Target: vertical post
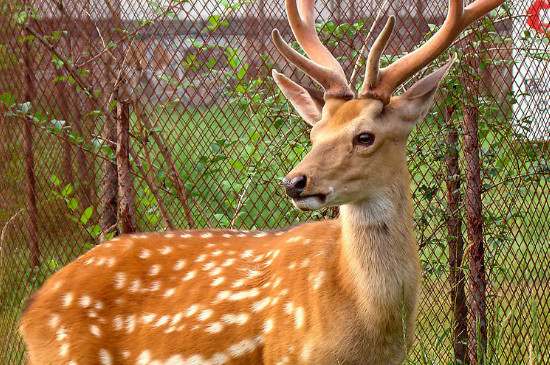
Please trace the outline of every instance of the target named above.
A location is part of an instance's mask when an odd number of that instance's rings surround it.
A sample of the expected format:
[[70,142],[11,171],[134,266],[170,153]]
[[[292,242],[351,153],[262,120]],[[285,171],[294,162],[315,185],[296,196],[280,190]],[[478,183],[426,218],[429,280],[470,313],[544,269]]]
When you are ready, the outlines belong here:
[[[58,99],[61,115],[68,127],[75,131],[80,137],[83,137],[83,132],[77,107],[73,106],[72,111],[66,99],[71,95],[75,95],[77,94],[71,93],[65,82],[58,81],[56,84],[57,92],[59,96]],[[80,146],[76,146],[75,155],[79,170],[82,193],[82,202],[84,209],[92,205],[91,194],[91,181],[89,168],[83,148]],[[64,146],[66,157],[68,154],[68,160],[64,163],[69,163],[70,176],[72,177],[71,158],[72,151],[70,143],[68,139],[64,139],[64,143],[69,146]],[[58,78],[64,76],[60,69],[56,69],[56,74]]]
[[478,111],[476,106],[465,106],[463,110],[464,116],[463,132],[464,136],[464,150],[466,185],[466,221],[469,244],[468,258],[469,262],[470,321],[469,338],[469,350],[471,364],[483,364],[483,358],[478,357],[485,354],[487,342],[486,297],[485,267],[484,258],[483,229],[482,202],[481,195],[482,191],[478,133]]
[[[116,235],[118,232],[117,227],[117,200],[118,182],[117,165],[115,160],[110,158],[107,156],[102,165],[103,174],[102,187],[102,199],[101,197],[102,212],[100,221],[101,229],[101,242],[106,239],[108,234],[113,233]],[[114,120],[116,117],[116,111],[114,110],[115,118],[110,118],[106,115],[104,121],[103,135],[106,142],[112,150],[116,153],[116,127]]]
[[119,189],[119,196],[120,218],[122,233],[132,233],[136,231],[136,226],[133,199],[133,181],[130,169],[129,152],[129,103],[120,97],[121,92],[117,92],[117,112],[116,116],[117,128],[117,149],[116,153]]
[[482,31],[478,30],[471,35],[466,45],[466,62],[468,66],[465,70],[466,101],[463,110],[463,132],[464,138],[463,151],[465,163],[465,176],[466,182],[465,201],[466,223],[468,239],[469,285],[469,337],[468,344],[470,363],[474,365],[483,364],[487,345],[486,291],[483,232],[482,189],[480,151],[478,132],[479,102],[481,98],[480,91],[480,64],[482,58]]
[[446,139],[447,151],[445,160],[447,173],[446,181],[447,193],[447,217],[448,245],[450,272],[449,271],[450,297],[454,317],[453,330],[453,344],[455,360],[459,360],[464,364],[469,364],[468,353],[468,328],[467,324],[468,308],[466,303],[465,288],[465,277],[462,269],[462,265],[464,250],[464,244],[462,232],[462,220],[460,210],[461,201],[459,157],[459,142],[457,129],[453,122],[453,115],[456,110],[456,105],[445,105],[445,119],[448,132]]
[[[25,115],[23,126],[24,131],[23,142],[23,150],[25,158],[26,195],[27,228],[29,236],[28,247],[30,251],[31,264],[34,266],[40,266],[40,249],[38,239],[38,219],[36,205],[37,200],[36,195],[36,179],[34,170],[33,139],[31,127],[32,121]],[[22,55],[25,66],[25,80],[26,84],[25,101],[30,103],[35,100],[36,92],[34,86],[35,85],[34,72],[32,67],[31,54],[31,48],[28,39],[24,44]],[[22,38],[26,38],[26,31],[23,30]]]

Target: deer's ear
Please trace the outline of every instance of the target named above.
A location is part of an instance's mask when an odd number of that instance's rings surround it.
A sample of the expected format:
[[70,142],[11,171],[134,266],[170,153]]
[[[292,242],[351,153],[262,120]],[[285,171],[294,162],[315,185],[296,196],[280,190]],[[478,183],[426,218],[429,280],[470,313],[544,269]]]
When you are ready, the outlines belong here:
[[296,83],[284,75],[273,70],[272,74],[275,81],[285,96],[292,104],[305,121],[311,125],[313,125],[321,119],[322,115],[322,109],[324,105],[324,94],[322,91],[311,88],[304,87]]
[[409,124],[411,131],[415,122],[424,117],[432,105],[435,93],[439,86],[441,81],[449,71],[456,59],[456,54],[449,62],[439,69],[417,82],[405,92],[397,97],[392,97],[389,107],[397,112],[401,120]]

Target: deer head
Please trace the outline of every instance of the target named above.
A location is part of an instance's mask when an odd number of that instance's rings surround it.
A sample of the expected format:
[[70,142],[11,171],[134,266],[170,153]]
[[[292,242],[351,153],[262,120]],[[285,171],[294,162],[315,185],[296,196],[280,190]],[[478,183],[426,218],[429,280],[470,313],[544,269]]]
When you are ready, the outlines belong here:
[[504,2],[504,0],[478,0],[464,8],[462,0],[449,0],[449,10],[443,26],[429,41],[419,48],[386,67],[380,69],[380,57],[394,29],[395,18],[390,16],[384,28],[374,43],[368,57],[364,82],[358,94],[349,86],[342,67],[336,59],[320,41],[315,29],[313,0],[286,0],[286,8],[290,25],[299,44],[310,58],[306,58],[289,46],[276,29],[272,33],[274,44],[284,57],[303,71],[324,88],[324,92],[302,86],[274,70],[273,76],[280,89],[307,123],[313,126],[311,133],[312,148],[308,155],[282,180],[287,193],[297,208],[308,210],[366,200],[380,193],[389,182],[395,181],[406,172],[406,140],[416,122],[422,118],[430,108],[438,86],[455,61],[454,57],[444,66],[420,80],[401,95],[391,96],[397,88],[447,49],[461,32],[471,23]]

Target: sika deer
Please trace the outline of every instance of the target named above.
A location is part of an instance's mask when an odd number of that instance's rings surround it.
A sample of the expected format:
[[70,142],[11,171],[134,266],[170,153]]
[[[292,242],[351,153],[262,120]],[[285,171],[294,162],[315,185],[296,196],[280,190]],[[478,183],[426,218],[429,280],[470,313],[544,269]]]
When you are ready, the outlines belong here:
[[311,133],[312,149],[283,181],[287,193],[299,209],[308,210],[341,205],[341,219],[305,224],[280,232],[189,231],[140,234],[118,237],[93,249],[52,276],[34,296],[21,320],[20,327],[33,365],[58,364],[209,364],[399,364],[404,360],[405,347],[412,344],[420,281],[420,268],[411,215],[412,210],[406,154],[406,140],[414,125],[429,109],[438,85],[451,66],[453,61],[418,82],[400,96],[390,97],[398,86],[444,51],[467,25],[500,4],[504,0],[479,0],[463,9],[462,0],[451,0],[449,13],[441,30],[425,45],[387,67],[379,70],[379,59],[394,26],[394,17],[390,19],[370,52],[364,85],[357,97],[346,81],[342,67],[316,37],[312,0],[286,1],[287,13],[296,38],[311,60],[292,50],[275,29],[273,36],[275,44],[285,57],[315,79],[325,90],[324,94],[303,87],[274,71],[273,75],[280,88],[307,122],[313,125]]

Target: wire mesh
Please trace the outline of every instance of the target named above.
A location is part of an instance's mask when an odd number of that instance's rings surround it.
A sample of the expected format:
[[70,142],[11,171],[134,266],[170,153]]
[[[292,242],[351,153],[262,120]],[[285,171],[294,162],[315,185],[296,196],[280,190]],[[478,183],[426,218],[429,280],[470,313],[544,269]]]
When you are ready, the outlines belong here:
[[[339,214],[335,208],[309,214],[296,211],[285,197],[279,182],[309,150],[308,129],[274,85],[270,71],[274,67],[306,85],[314,85],[277,53],[270,41],[270,30],[278,27],[287,41],[293,39],[280,1],[149,1],[5,0],[0,7],[0,178],[0,363],[24,364],[24,348],[16,328],[26,298],[51,274],[104,239],[130,229],[141,231],[192,228],[276,229],[309,219],[333,218]],[[466,158],[463,128],[467,124],[464,109],[475,110],[480,186],[485,297],[487,316],[487,364],[550,363],[550,310],[549,269],[550,203],[549,120],[547,96],[548,37],[542,32],[550,17],[545,1],[515,0],[474,25],[449,52],[458,54],[460,60],[440,92],[434,108],[416,128],[409,140],[409,160],[415,209],[414,217],[423,270],[422,294],[415,345],[408,355],[409,363],[454,364],[454,348],[468,337],[455,337],[453,313],[458,297],[455,290],[461,286],[467,302],[472,294],[468,259],[473,240],[466,228],[471,217],[466,172],[472,162]],[[383,56],[384,63],[410,51],[430,37],[445,18],[445,0],[354,1],[317,0],[319,35],[341,62],[347,75],[356,74],[353,83],[360,84],[364,61],[359,52],[364,43],[369,48],[388,16],[395,13],[400,24]],[[124,117],[121,108],[128,109],[129,127],[125,132],[129,139],[130,195],[125,198],[134,211],[122,213],[117,176],[117,133],[114,122]],[[449,254],[452,240],[465,241],[458,257]],[[121,220],[124,213],[134,219],[133,227],[123,229]],[[457,166],[450,166],[448,156],[454,149]],[[451,222],[458,224],[453,237],[449,230]],[[420,74],[425,74],[437,67],[434,63]],[[463,275],[450,280],[452,270]],[[449,193],[453,181],[462,183]],[[454,130],[458,138],[447,139]]]

